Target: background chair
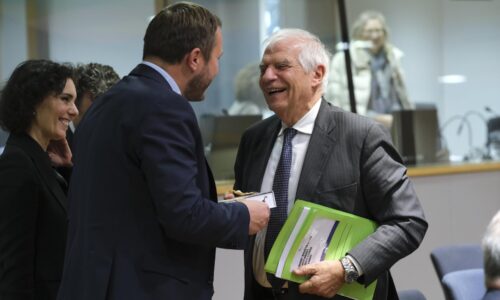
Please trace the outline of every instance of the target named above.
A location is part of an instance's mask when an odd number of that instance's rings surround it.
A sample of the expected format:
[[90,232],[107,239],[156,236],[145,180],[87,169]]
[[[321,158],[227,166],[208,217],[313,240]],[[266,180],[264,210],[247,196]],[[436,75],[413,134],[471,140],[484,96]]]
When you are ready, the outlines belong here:
[[497,116],[492,118],[487,121],[487,144],[486,144],[488,151],[489,158],[494,159],[500,159],[500,117]]
[[481,267],[480,269],[471,269],[452,272],[445,275],[442,281],[443,287],[448,295],[450,295],[450,300],[481,300],[485,294],[486,290],[484,282],[484,271]]
[[401,290],[403,291],[398,291],[398,294],[399,300],[426,300],[425,296],[418,290]]
[[448,273],[461,270],[480,268],[483,268],[483,256],[481,246],[478,244],[473,244],[469,245],[454,245],[441,247],[434,249],[431,253],[431,259],[439,279],[442,280],[444,276]]
[[436,272],[444,292],[446,299],[452,299],[443,285],[443,277],[449,273],[463,270],[483,268],[483,255],[481,247],[479,244],[471,244],[467,245],[457,245],[445,246],[434,249],[431,253],[431,259]]

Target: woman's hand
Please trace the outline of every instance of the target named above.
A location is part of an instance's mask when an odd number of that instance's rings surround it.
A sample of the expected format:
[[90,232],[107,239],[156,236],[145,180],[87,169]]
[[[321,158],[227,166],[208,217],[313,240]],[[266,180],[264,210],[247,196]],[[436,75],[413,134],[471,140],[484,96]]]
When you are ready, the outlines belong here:
[[64,138],[60,140],[51,140],[47,148],[47,152],[54,167],[70,167],[73,165],[72,160],[72,154],[67,140]]

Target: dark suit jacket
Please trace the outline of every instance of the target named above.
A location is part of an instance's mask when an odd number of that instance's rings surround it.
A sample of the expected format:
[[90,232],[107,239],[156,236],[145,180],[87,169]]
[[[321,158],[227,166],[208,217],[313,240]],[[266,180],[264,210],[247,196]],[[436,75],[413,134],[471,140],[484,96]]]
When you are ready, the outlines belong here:
[[93,103],[80,123],[74,137],[74,165],[69,194],[69,230],[63,279],[58,299],[76,300],[81,299],[211,299],[213,292],[213,272],[216,246],[243,249],[248,241],[249,213],[243,204],[217,204],[215,185],[204,155],[203,144],[194,111],[186,99],[172,91],[164,78],[149,66],[140,64],[126,77]]
[[[360,264],[364,272],[359,282],[370,283],[379,278],[376,299],[384,299],[396,294],[388,270],[396,262],[416,249],[422,240],[427,228],[422,209],[412,186],[400,157],[391,144],[390,137],[383,126],[367,118],[353,114],[334,107],[323,100],[315,123],[297,188],[296,198],[313,202],[374,220],[380,225],[377,231],[349,252]],[[276,115],[253,126],[243,135],[235,165],[235,188],[244,191],[259,191],[270,154],[281,126],[281,122]],[[253,244],[253,239],[245,253],[246,279],[245,299],[254,299],[252,295],[252,285],[257,284],[252,273],[251,265]],[[316,297],[303,296],[299,299],[315,299]]]
[[483,300],[496,300],[500,299],[500,290],[496,289],[488,289],[485,295],[482,299]]
[[7,142],[5,150],[0,159],[0,299],[4,300],[25,299],[56,299],[57,291],[62,273],[67,228],[66,205],[66,198],[65,191],[60,186],[47,154],[36,141],[27,135],[11,134]]

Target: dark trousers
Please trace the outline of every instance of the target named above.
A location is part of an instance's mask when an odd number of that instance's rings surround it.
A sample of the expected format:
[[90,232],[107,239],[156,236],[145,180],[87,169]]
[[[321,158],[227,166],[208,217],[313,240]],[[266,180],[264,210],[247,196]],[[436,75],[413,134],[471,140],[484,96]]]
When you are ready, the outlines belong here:
[[261,285],[257,284],[255,285],[254,286],[254,293],[255,299],[264,300],[287,300],[291,299],[289,296],[288,289],[283,288],[281,289],[274,290],[271,288],[262,287]]

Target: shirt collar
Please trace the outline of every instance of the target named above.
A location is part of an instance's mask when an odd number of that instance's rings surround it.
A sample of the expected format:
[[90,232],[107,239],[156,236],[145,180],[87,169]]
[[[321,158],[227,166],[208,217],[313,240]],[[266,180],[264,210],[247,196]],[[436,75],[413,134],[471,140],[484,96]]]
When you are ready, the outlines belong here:
[[[321,104],[321,98],[316,101],[316,102],[310,110],[298,121],[291,127],[295,129],[299,132],[305,134],[311,135],[313,131],[315,120],[319,112],[319,111]],[[283,134],[284,129],[288,127],[282,122],[282,126],[278,136],[282,134]]]
[[153,63],[147,61],[143,61],[142,64],[146,65],[152,68],[158,72],[167,82],[169,84],[173,91],[180,95],[182,95],[179,87],[173,78],[163,69],[157,65]]

